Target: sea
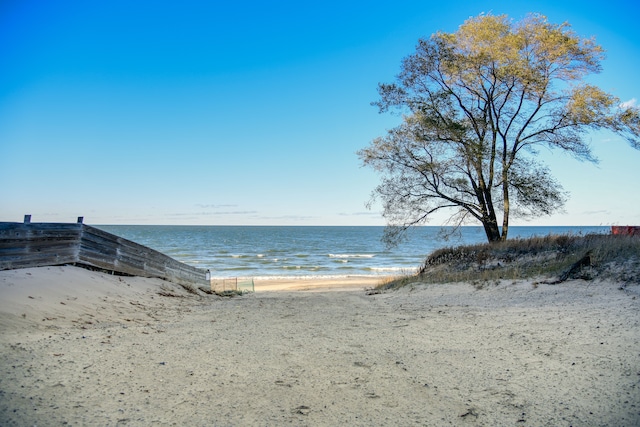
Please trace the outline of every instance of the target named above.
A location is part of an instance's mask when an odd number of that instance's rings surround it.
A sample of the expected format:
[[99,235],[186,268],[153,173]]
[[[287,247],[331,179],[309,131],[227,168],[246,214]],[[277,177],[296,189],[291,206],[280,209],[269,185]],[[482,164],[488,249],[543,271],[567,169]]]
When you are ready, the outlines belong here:
[[[276,278],[337,278],[355,276],[389,276],[415,273],[424,262],[428,254],[440,248],[480,243],[487,241],[482,227],[467,226],[461,227],[458,233],[451,234],[452,228],[429,226],[415,227],[409,231],[407,240],[394,248],[387,248],[382,241],[384,226],[206,226],[184,225],[98,225],[97,228],[149,247],[187,264],[210,271],[212,278],[231,278],[236,277],[261,279]],[[587,226],[575,227],[511,226],[509,232],[509,238],[524,238],[554,234],[575,234],[608,233],[611,228],[603,226]]]

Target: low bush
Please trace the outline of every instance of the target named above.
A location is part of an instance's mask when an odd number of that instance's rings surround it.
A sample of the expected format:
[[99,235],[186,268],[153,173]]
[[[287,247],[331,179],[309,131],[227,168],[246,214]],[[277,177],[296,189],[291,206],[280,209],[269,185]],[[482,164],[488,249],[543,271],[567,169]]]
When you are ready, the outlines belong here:
[[[514,239],[501,242],[443,248],[435,251],[428,256],[417,275],[397,278],[378,285],[382,289],[393,289],[417,282],[426,283],[446,283],[466,281],[473,283],[493,282],[505,279],[512,280],[561,277],[565,273],[570,273],[571,277],[584,279],[607,278],[625,282],[640,283],[640,239],[636,236],[626,236],[602,234],[583,235],[551,235],[526,239]],[[573,269],[578,263],[580,268]]]

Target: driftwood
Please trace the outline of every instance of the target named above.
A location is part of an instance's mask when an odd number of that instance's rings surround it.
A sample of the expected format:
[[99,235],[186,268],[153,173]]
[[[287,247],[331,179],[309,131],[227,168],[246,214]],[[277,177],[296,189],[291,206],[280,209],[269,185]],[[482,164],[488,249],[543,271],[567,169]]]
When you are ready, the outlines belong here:
[[589,267],[592,265],[591,260],[591,251],[588,251],[585,255],[576,262],[570,266],[570,268],[560,275],[557,279],[543,282],[543,283],[553,285],[561,283],[573,277],[585,267]]

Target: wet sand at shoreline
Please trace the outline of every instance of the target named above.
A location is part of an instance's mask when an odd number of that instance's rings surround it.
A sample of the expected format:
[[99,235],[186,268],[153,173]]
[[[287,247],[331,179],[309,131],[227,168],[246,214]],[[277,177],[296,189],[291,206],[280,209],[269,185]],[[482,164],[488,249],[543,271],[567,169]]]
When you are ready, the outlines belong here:
[[262,279],[256,279],[254,283],[256,292],[271,291],[333,291],[356,290],[361,290],[373,288],[386,280],[386,277],[368,276],[352,276],[354,277],[334,278],[310,278],[312,277],[284,279],[286,278]]

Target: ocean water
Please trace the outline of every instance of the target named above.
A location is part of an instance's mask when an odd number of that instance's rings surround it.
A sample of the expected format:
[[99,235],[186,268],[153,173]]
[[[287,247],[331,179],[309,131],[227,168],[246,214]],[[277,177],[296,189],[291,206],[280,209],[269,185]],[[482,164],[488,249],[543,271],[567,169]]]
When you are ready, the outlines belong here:
[[[360,226],[172,226],[150,225],[102,225],[96,227],[157,250],[179,261],[201,268],[210,270],[212,278],[246,277],[261,278],[284,278],[370,276],[383,276],[414,273],[422,264],[429,253],[443,247],[480,243],[486,241],[482,227],[463,227],[459,234],[446,239],[443,235],[441,227],[416,227],[409,234],[408,240],[395,248],[387,249],[381,241],[384,227]],[[609,227],[514,227],[510,228],[510,238],[564,234],[608,233]]]

